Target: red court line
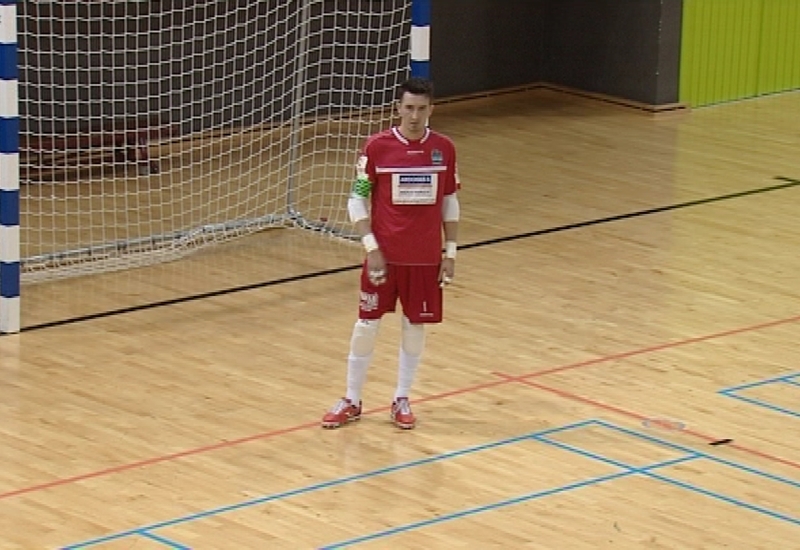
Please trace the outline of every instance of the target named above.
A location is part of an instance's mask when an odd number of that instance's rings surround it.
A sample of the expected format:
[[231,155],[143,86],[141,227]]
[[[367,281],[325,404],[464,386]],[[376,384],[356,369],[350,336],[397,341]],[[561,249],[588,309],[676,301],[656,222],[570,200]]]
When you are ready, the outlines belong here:
[[138,468],[202,453],[225,448],[248,442],[286,434],[319,425],[315,422],[285,428],[232,440],[228,440],[171,454],[154,457],[101,470],[94,471],[70,477],[57,479],[49,482],[5,492],[0,494],[0,499],[2,499],[77,482]]
[[[223,441],[166,455],[158,456],[70,477],[62,478],[48,482],[0,493],[0,500],[29,493],[110,475],[204,453],[233,447],[242,444],[271,438],[311,428],[320,428],[320,422],[316,421],[252,435],[236,439]],[[490,381],[476,385],[416,399],[416,403],[430,401],[473,392],[492,387],[506,384],[509,382],[501,379]],[[362,415],[370,415],[390,410],[390,405],[364,411]]]
[[[545,391],[567,399],[580,402],[644,422],[652,420],[650,417],[616,406],[608,404],[570,392],[531,381],[522,379],[498,372],[494,372],[495,375],[509,382],[515,382]],[[800,469],[800,463],[766,453],[734,443],[730,443],[725,446],[765,459]],[[688,428],[683,428],[678,433],[684,433],[709,442],[717,441],[722,438],[716,438]]]
[[[249,442],[264,440],[306,429],[319,427],[319,422],[310,422],[279,429],[231,440],[227,440],[170,454],[154,457],[86,473],[0,493],[0,500],[12,497],[123,472],[208,452],[232,447]],[[763,323],[697,337],[679,340],[626,352],[598,357],[593,359],[536,372],[516,377],[508,377],[428,396],[415,400],[415,402],[426,402],[469,393],[497,386],[564,371],[616,360],[727,336],[800,321],[800,315],[792,317]],[[362,414],[369,415],[388,410],[389,406],[367,410]]]
[[519,381],[588,366],[617,360],[677,347],[706,341],[747,332],[755,331],[800,321],[800,315],[792,317],[738,328],[702,336],[678,340],[621,353],[603,356],[580,362],[518,376],[509,376],[507,381]]

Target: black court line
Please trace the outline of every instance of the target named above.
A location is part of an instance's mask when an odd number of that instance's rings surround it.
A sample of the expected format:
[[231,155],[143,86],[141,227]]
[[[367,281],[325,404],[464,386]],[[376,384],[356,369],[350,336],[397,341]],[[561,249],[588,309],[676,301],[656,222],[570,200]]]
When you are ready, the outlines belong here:
[[[460,250],[476,248],[556,233],[660,213],[713,203],[800,186],[800,180],[779,176],[773,179],[784,182],[775,185],[664,206],[617,215],[558,226],[508,236],[489,239],[459,246]],[[358,263],[346,266],[261,282],[146,304],[102,312],[34,325],[22,328],[20,332],[27,332],[93,320],[113,316],[200,300],[234,293],[291,283],[360,269],[362,264]]]
[[586,227],[675,210],[759,194],[800,186],[800,180],[795,180],[783,177],[775,177],[774,179],[784,181],[784,183],[745,191],[690,201],[638,211],[559,226],[503,237],[496,238],[465,245],[459,246],[459,250],[479,247],[538,236]]

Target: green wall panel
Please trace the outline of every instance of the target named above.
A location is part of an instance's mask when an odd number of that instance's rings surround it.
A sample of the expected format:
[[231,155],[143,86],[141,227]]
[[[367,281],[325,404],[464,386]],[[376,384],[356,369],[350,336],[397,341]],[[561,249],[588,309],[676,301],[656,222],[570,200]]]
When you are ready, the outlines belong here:
[[700,106],[792,89],[800,88],[800,0],[684,0],[683,11],[680,86],[679,90],[680,100],[692,106]]
[[764,4],[760,57],[759,65],[760,71],[758,82],[758,94],[764,94],[800,88],[800,41],[798,37],[800,30],[800,0],[762,0]]

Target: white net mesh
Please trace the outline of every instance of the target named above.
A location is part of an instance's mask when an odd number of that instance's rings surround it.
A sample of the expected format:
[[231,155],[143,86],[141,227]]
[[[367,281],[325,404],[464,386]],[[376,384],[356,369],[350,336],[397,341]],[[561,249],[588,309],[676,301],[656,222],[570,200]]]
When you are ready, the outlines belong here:
[[24,281],[127,268],[174,259],[200,247],[271,227],[302,226],[333,235],[347,232],[346,198],[358,149],[368,134],[389,123],[394,89],[409,71],[410,0],[230,0],[226,1],[164,0],[157,2],[20,2],[19,39],[21,139],[21,239]]

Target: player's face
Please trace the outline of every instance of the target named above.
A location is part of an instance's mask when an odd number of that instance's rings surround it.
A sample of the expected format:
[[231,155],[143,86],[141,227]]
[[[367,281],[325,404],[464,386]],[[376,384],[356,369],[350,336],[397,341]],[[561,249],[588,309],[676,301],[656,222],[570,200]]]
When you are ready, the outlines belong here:
[[427,123],[433,109],[430,98],[424,95],[416,95],[406,92],[402,97],[398,103],[398,112],[400,119],[400,131],[406,138],[415,139],[420,138],[424,134]]

